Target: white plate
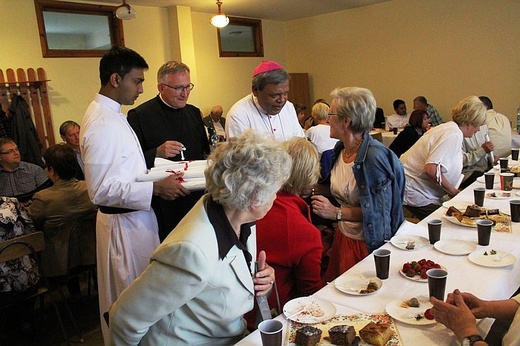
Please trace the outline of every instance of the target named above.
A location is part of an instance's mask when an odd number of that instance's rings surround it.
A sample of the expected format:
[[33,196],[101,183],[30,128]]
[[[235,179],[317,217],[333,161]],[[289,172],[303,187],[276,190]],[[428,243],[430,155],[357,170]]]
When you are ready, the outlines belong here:
[[[340,291],[347,294],[360,296],[371,295],[377,293],[384,283],[380,279],[376,277],[372,277],[368,278],[361,274],[359,275],[342,275],[334,281],[335,287]],[[376,291],[369,293],[362,293],[359,291],[366,289],[370,281],[376,284],[378,288]]]
[[[286,303],[283,308],[283,312],[286,317],[287,318],[299,323],[310,324],[319,323],[333,317],[336,313],[336,309],[333,304],[325,300],[315,297],[310,296],[306,297],[296,298]],[[302,313],[296,314],[299,311],[305,309]]]
[[[413,276],[415,277],[410,277],[406,275],[406,273],[402,271],[402,269],[399,270],[399,271],[401,275],[405,277],[405,278],[410,280],[413,281],[427,283],[428,281],[428,279],[423,279],[418,275]],[[443,266],[441,264],[441,268],[438,269],[442,269],[446,271],[448,270]]]
[[[393,237],[392,237],[390,241],[392,245],[400,249],[408,251],[413,251],[423,249],[430,244],[428,239],[424,237],[420,236],[410,235],[398,235]],[[406,246],[409,242],[414,242],[415,246],[413,249],[407,249]]]
[[468,201],[457,201],[449,200],[444,202],[443,202],[442,206],[446,208],[448,208],[451,206],[455,207],[463,213],[469,205],[473,205],[475,203]]
[[471,225],[463,223],[460,222],[456,217],[452,216],[443,215],[443,219],[444,218],[450,222],[457,225],[464,226],[462,227],[476,228],[476,223],[475,225]]
[[[485,249],[480,249],[471,253],[468,257],[470,261],[478,265],[486,267],[505,267],[513,264],[516,262],[516,258],[511,254],[504,251],[496,250],[498,252],[494,255],[491,255],[490,252],[493,248],[487,248]],[[483,255],[486,251],[489,255]]]
[[500,191],[494,191],[486,192],[485,195],[486,198],[495,199],[499,200],[502,199],[508,199],[514,197],[515,193],[512,191],[502,191],[498,190]]
[[456,239],[442,239],[434,244],[434,248],[439,251],[446,254],[451,255],[465,255],[469,254],[477,249],[477,244],[474,242],[465,241]]
[[[401,307],[402,302],[407,299],[396,300],[392,301],[386,305],[386,312],[393,318],[401,322],[414,325],[427,325],[434,324],[437,322],[434,320],[425,319],[424,314],[425,310],[432,307],[432,304],[429,302],[429,298],[425,296],[417,296],[416,298],[419,300],[420,306],[416,308],[411,307],[405,308]],[[423,318],[418,320],[414,317],[419,314],[423,316]]]

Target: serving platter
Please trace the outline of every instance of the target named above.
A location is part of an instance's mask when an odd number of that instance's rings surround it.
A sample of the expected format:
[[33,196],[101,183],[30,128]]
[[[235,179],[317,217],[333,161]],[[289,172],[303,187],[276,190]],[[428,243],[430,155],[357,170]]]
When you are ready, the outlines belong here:
[[[405,272],[401,269],[399,271],[401,275],[405,277],[405,278],[410,280],[413,281],[425,283],[429,282],[428,281],[427,277],[426,279],[421,278],[419,275],[412,276],[414,277],[407,276]],[[442,269],[446,271],[447,271],[446,267],[445,267],[441,265],[441,268],[438,269]]]
[[[317,345],[321,346],[328,345],[332,345],[329,337],[328,330],[337,325],[350,325],[354,327],[357,336],[359,339],[359,330],[361,329],[370,322],[379,323],[388,323],[393,335],[387,342],[385,346],[400,346],[404,345],[399,334],[396,324],[389,314],[371,314],[359,313],[361,314],[347,315],[337,315],[325,322],[314,325],[312,326],[319,329],[323,332],[321,338]],[[286,339],[284,345],[297,346],[295,342],[296,334],[297,331],[305,325],[303,324],[292,321],[288,321],[288,327],[286,335]],[[358,346],[368,346],[372,345],[360,340],[359,341]]]

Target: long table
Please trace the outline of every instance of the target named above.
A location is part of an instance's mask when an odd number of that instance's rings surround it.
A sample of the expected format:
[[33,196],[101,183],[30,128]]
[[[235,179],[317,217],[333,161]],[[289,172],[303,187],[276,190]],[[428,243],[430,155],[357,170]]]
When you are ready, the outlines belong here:
[[[494,268],[479,266],[470,261],[466,255],[454,256],[441,253],[429,245],[422,249],[412,251],[402,250],[388,243],[382,247],[391,250],[390,278],[383,281],[383,285],[375,294],[367,296],[352,296],[341,292],[331,283],[313,295],[329,301],[336,306],[338,313],[344,314],[371,313],[383,313],[387,304],[392,301],[401,299],[403,300],[420,295],[428,296],[428,287],[427,283],[413,281],[404,277],[399,271],[404,263],[425,258],[445,266],[448,272],[446,294],[457,288],[461,290],[470,292],[483,299],[508,299],[520,286],[520,223],[512,223],[510,233],[492,232],[489,247],[477,246],[478,252],[492,249],[510,252],[518,261],[508,267]],[[421,345],[449,345],[456,344],[456,339],[451,331],[439,323],[426,326],[418,326],[395,321],[404,345],[418,345],[418,339]],[[416,235],[428,238],[427,219],[438,218],[443,220],[441,239],[456,239],[477,242],[476,228],[468,228],[448,221],[444,216],[447,209],[443,206],[418,224],[404,223],[397,235]],[[375,276],[374,257],[370,255],[342,275],[352,275]],[[505,199],[497,199],[485,198],[484,207],[491,208],[498,208],[509,215],[509,200],[516,198],[520,199],[520,190],[513,189],[511,198]],[[445,205],[454,204],[473,204],[473,188],[484,187],[484,183],[476,181]],[[255,331],[236,345],[261,345],[260,333]],[[487,334],[493,322],[493,319],[486,318],[478,321],[478,327],[482,335]],[[281,315],[276,318],[285,322],[285,317]],[[499,190],[499,184],[495,184],[495,188]],[[494,182],[498,182],[498,174]]]

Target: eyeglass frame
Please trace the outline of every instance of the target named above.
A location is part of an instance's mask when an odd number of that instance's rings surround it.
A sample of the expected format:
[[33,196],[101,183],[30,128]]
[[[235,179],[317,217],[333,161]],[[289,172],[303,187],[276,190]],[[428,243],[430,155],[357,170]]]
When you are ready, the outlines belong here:
[[188,92],[189,91],[193,90],[194,86],[193,82],[186,86],[172,86],[165,83],[159,83],[162,85],[168,87],[172,89],[176,92],[178,93],[182,93],[184,91]]
[[13,148],[6,151],[2,152],[0,152],[0,154],[5,155],[14,154],[12,153],[19,152],[19,148]]

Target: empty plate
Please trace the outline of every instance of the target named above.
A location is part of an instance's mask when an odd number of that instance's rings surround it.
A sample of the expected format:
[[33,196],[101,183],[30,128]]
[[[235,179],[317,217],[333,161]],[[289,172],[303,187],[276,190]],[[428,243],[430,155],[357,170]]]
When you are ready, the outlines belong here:
[[477,249],[477,243],[468,241],[453,239],[442,239],[434,244],[434,248],[439,251],[446,254],[451,255],[465,255],[469,254]]

